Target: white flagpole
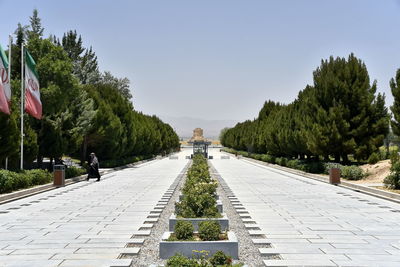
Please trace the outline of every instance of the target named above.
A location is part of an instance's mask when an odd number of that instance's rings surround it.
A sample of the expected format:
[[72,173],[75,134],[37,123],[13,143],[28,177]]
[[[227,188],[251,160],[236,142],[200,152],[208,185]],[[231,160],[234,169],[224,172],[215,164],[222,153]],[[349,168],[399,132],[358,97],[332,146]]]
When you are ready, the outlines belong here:
[[[12,48],[11,50],[12,44],[12,37],[13,36],[9,35],[9,44],[8,63],[9,61],[8,68],[8,79],[10,87],[11,90],[11,52]],[[5,162],[5,168],[7,171],[8,167],[8,157],[6,157]]]
[[21,156],[20,169],[23,170],[23,136],[24,138],[23,125],[24,107],[24,78],[25,80],[24,73],[24,46],[22,42],[21,47],[21,149],[20,147],[21,152]]

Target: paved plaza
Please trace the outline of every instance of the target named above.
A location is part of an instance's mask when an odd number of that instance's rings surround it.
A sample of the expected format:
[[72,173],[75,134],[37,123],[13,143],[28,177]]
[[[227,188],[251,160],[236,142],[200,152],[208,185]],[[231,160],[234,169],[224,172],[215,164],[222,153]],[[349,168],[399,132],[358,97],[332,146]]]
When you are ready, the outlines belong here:
[[272,248],[260,248],[261,254],[265,256],[279,254],[282,260],[264,260],[265,266],[400,266],[400,204],[384,200],[343,188],[331,185],[247,161],[246,159],[236,159],[233,155],[228,159],[220,159],[223,154],[216,150],[209,151],[215,157],[211,162],[257,225],[259,230],[249,231],[254,237],[253,242],[257,244],[271,244]]
[[[152,161],[130,168],[104,175],[99,183],[93,179],[43,193],[6,204],[0,206],[0,266],[32,267],[37,266],[129,266],[131,259],[117,259],[122,254],[134,255],[138,253],[143,240],[150,232],[148,223],[155,222],[158,218],[147,218],[163,195],[188,163],[183,153],[179,153],[179,160],[172,160],[168,158]],[[138,238],[132,239],[135,234]],[[131,248],[126,246],[132,244]]]
[[[400,266],[400,204],[395,203],[272,168],[232,156],[228,158],[217,149],[210,149],[209,154],[213,156],[211,163],[233,193],[241,206],[234,207],[249,217],[243,220],[254,243],[258,246],[266,266]],[[150,234],[151,227],[157,220],[157,209],[161,202],[166,203],[165,192],[172,193],[170,188],[189,161],[184,158],[192,152],[187,148],[176,157],[156,160],[104,175],[99,183],[93,180],[78,183],[5,204],[0,205],[0,266],[129,266],[132,259],[121,257],[122,254],[133,256],[138,254],[145,238]],[[281,259],[266,259],[272,255],[279,255]]]

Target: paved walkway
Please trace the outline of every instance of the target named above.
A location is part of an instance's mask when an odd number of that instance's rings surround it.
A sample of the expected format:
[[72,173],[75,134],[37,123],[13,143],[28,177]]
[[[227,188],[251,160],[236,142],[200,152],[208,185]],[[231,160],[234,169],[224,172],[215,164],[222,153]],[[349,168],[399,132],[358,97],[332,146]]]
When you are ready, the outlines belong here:
[[260,248],[262,256],[280,254],[281,260],[264,260],[265,266],[400,266],[400,204],[394,203],[343,188],[338,187],[257,164],[251,163],[243,159],[238,160],[232,156],[228,159],[222,159],[219,150],[210,149],[210,153],[214,158],[211,162],[252,218],[257,223],[260,231],[250,231],[253,236],[264,234],[264,238],[254,238],[253,242],[261,244],[270,243],[273,248]]
[[[144,236],[150,233],[148,225],[144,222],[158,220],[147,217],[188,162],[181,152],[178,160],[167,158],[150,162],[103,176],[101,182],[96,182],[94,178],[87,182],[82,182],[9,203],[0,205],[0,266],[41,266],[129,266],[131,259],[117,259],[121,253],[132,254],[138,253],[142,239],[131,239],[134,234]],[[134,244],[133,247],[125,247],[129,243]]]

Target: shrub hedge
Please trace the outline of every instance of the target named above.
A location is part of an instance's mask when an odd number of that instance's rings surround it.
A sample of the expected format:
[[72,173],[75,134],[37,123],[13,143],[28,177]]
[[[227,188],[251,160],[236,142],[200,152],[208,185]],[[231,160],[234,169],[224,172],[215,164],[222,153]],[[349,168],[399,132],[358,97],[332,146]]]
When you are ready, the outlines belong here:
[[33,186],[49,183],[53,180],[53,176],[47,170],[35,169],[33,170],[27,170],[20,172],[14,172],[6,170],[0,170],[0,193],[9,193],[21,189],[27,188]]
[[193,163],[188,171],[187,178],[182,189],[183,197],[181,201],[176,203],[176,213],[178,217],[191,218],[209,218],[222,217],[217,210],[215,196],[216,196],[217,182],[211,178],[207,161],[202,155],[195,155],[193,159]]
[[74,167],[76,166],[71,166],[67,168],[66,167],[65,174],[65,178],[70,178],[80,176],[86,173],[87,173],[85,169]]
[[121,166],[147,159],[149,159],[153,157],[152,155],[147,155],[149,156],[134,156],[126,158],[109,160],[100,161],[100,166],[104,168],[112,168]]
[[[333,167],[340,169],[342,177],[351,180],[359,180],[365,177],[365,174],[360,167],[354,165],[348,166],[344,166],[337,163],[317,161],[311,161],[295,159],[290,159],[283,157],[275,157],[271,155],[267,154],[255,154],[242,151],[237,151],[233,149],[227,148],[222,149],[229,153],[237,154],[242,156],[256,159],[273,164],[277,164],[283,166],[311,173],[315,173],[320,174],[320,173],[329,174],[329,169]],[[377,154],[375,155],[379,158]]]

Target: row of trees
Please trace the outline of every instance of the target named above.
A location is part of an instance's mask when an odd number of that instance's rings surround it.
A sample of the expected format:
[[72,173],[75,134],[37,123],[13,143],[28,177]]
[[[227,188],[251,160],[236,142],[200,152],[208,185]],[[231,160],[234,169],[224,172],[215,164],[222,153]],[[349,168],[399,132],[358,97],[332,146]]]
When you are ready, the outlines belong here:
[[[266,153],[276,156],[304,159],[318,159],[322,156],[326,161],[332,156],[337,162],[341,160],[345,162],[349,161],[349,155],[353,155],[355,160],[365,160],[382,145],[389,131],[389,123],[390,117],[385,106],[385,96],[376,92],[376,80],[371,84],[366,65],[359,59],[352,54],[346,58],[335,58],[331,57],[327,60],[322,60],[321,64],[313,73],[313,85],[307,85],[305,89],[299,92],[298,97],[290,104],[283,104],[272,101],[266,101],[255,120],[239,123],[233,128],[224,130],[221,134],[221,141],[224,146],[240,150],[259,153]],[[397,88],[400,80],[400,74],[397,75],[397,83],[393,81]],[[398,89],[398,98],[400,102],[400,89]]]
[[117,159],[139,155],[152,155],[173,150],[179,147],[179,138],[171,127],[155,116],[148,116],[134,110],[131,100],[132,98],[128,78],[116,78],[109,72],[100,73],[96,55],[92,48],[84,48],[81,36],[74,31],[66,32],[61,40],[55,36],[43,38],[44,29],[35,9],[29,26],[23,26],[19,23],[15,34],[17,39],[12,45],[12,111],[11,116],[0,114],[0,161],[4,167],[4,159],[8,156],[10,168],[16,168],[19,163],[19,153],[20,131],[19,125],[20,111],[20,70],[21,66],[20,47],[23,42],[36,61],[40,81],[41,99],[43,107],[43,120],[37,120],[27,115],[24,116],[24,166],[30,167],[35,158],[40,166],[44,157],[56,159],[66,155],[73,155],[79,157],[84,161],[88,151],[95,151],[101,159]]

